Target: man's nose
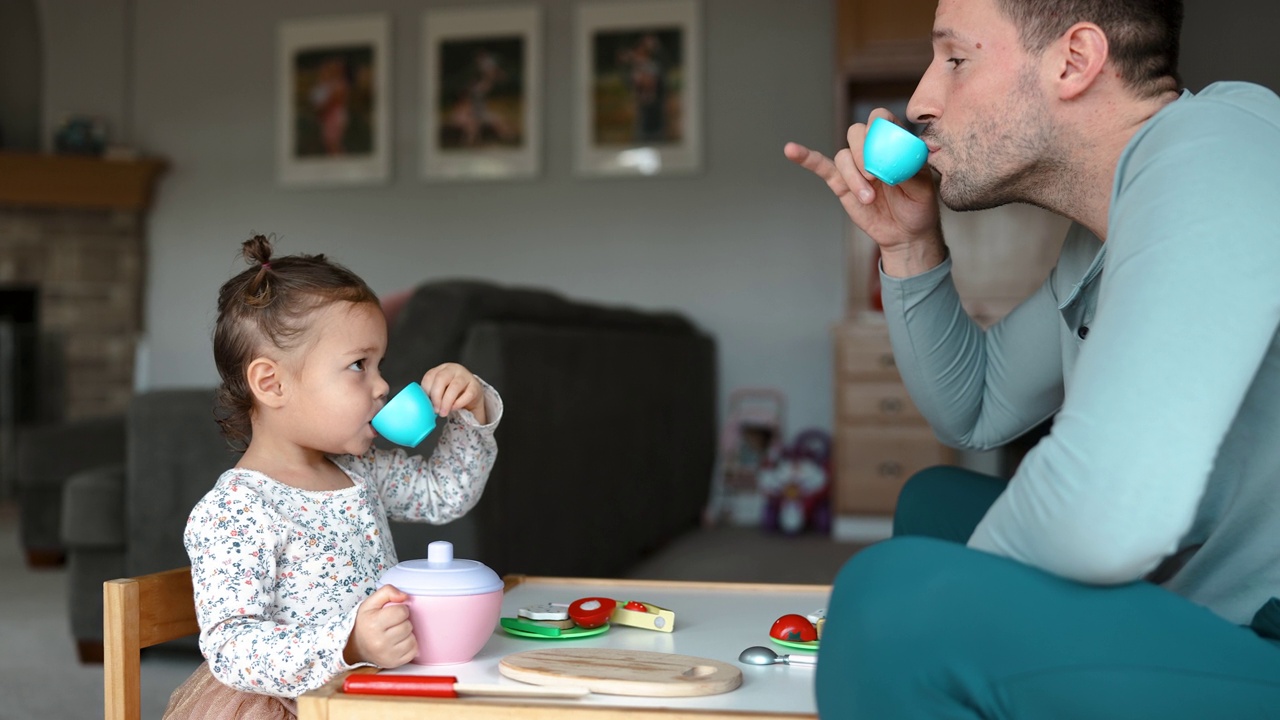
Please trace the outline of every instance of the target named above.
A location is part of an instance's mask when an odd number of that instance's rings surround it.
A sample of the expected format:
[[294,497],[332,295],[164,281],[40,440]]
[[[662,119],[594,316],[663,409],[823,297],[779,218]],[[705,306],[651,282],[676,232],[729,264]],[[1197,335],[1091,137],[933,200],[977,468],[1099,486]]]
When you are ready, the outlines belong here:
[[941,111],[941,104],[935,89],[934,74],[935,61],[926,71],[920,80],[907,105],[907,119],[916,124],[923,125],[927,124],[938,117]]

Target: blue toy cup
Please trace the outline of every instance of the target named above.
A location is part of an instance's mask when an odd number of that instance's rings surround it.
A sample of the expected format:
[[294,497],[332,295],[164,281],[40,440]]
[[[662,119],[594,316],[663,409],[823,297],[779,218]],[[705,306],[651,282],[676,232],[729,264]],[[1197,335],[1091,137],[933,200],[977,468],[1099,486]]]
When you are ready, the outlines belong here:
[[884,118],[876,118],[869,127],[863,146],[863,167],[872,175],[889,185],[894,185],[912,177],[921,170],[928,157],[928,149],[926,143],[907,130]]
[[416,447],[429,435],[436,425],[436,416],[432,403],[419,383],[411,383],[392,398],[372,419],[372,424],[375,430],[384,437],[397,444],[409,447]]

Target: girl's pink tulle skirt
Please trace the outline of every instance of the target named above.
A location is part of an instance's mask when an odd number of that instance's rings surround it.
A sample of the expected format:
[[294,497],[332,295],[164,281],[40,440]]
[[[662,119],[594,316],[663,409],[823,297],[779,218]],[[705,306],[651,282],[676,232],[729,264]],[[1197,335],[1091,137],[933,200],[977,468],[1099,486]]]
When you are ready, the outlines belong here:
[[209,671],[207,663],[202,663],[185,682],[172,693],[163,720],[296,720],[296,702],[290,699],[236,690],[218,681]]

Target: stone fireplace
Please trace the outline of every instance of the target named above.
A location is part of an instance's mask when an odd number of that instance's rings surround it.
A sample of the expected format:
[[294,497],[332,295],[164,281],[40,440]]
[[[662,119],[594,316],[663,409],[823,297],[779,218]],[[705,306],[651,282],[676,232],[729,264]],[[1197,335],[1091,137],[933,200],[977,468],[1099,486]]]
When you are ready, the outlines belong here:
[[[113,160],[0,152],[0,298],[6,305],[0,316],[27,315],[36,335],[21,351],[11,347],[10,355],[35,356],[35,361],[11,362],[16,380],[31,397],[11,392],[5,397],[25,397],[28,418],[12,417],[8,420],[52,422],[123,413],[132,392],[135,350],[142,331],[146,219],[154,182],[165,166],[157,160]],[[32,295],[30,300],[19,300],[24,289]]]

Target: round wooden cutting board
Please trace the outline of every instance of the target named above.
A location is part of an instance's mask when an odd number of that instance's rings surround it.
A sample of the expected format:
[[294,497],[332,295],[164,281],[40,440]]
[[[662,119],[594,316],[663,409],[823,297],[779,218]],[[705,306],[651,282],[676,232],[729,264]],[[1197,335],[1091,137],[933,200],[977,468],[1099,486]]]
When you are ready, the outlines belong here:
[[527,651],[506,656],[500,661],[499,670],[502,675],[518,681],[539,685],[580,685],[596,693],[619,695],[665,697],[681,697],[720,694],[736,689],[742,682],[742,671],[728,663],[704,658],[658,652],[592,648],[557,648]]

